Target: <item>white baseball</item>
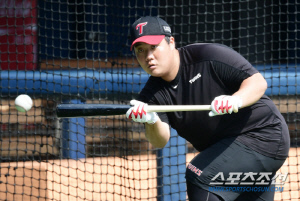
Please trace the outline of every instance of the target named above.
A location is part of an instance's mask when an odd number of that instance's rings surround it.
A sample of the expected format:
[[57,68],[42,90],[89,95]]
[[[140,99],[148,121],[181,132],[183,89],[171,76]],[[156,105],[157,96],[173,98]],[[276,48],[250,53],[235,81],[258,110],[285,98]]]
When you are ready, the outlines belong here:
[[31,98],[27,95],[25,94],[21,94],[23,95],[19,95],[15,100],[15,105],[16,109],[20,112],[24,112],[28,111],[32,108],[33,102]]

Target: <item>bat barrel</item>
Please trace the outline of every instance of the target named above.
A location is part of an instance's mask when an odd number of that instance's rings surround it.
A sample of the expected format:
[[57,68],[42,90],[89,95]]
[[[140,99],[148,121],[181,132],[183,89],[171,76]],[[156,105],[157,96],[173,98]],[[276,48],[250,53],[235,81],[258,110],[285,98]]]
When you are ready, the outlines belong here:
[[129,105],[111,104],[61,104],[57,106],[56,111],[57,117],[63,118],[82,117],[103,116],[118,115],[122,115],[126,113],[126,112],[130,107]]

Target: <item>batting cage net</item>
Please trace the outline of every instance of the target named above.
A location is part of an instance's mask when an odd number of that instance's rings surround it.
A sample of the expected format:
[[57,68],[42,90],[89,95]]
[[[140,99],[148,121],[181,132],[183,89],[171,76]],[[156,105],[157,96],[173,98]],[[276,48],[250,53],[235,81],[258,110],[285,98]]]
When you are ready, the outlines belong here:
[[[177,47],[193,43],[220,43],[228,46],[239,52],[259,70],[268,82],[267,95],[271,97],[285,118],[290,130],[291,146],[289,157],[278,173],[275,200],[299,200],[300,178],[300,138],[299,129],[300,125],[298,96],[300,92],[300,72],[298,67],[300,52],[300,37],[298,32],[300,24],[300,5],[299,1],[281,0],[263,1],[259,0],[169,1],[153,0],[149,1],[83,0],[0,0],[0,90],[1,94],[0,137],[0,200],[118,200],[187,200],[185,178],[186,165],[197,153],[189,143],[177,136],[176,131],[172,130],[170,140],[164,149],[155,149],[146,140],[143,125],[130,121],[123,115],[82,118],[56,118],[56,105],[64,103],[84,104],[88,103],[129,104],[130,100],[136,98],[148,79],[148,75],[140,68],[130,49],[129,27],[139,17],[148,15],[161,17],[170,24]],[[33,100],[33,108],[25,113],[19,112],[15,109],[14,100],[19,94],[28,94]]]

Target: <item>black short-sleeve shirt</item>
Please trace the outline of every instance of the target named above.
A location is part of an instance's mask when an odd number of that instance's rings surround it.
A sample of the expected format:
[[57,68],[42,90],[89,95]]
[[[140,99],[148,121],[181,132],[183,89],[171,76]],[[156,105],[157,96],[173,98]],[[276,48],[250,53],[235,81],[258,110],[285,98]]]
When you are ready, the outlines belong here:
[[[248,61],[237,52],[226,46],[218,44],[207,44],[206,43],[189,45],[178,49],[180,57],[180,64],[179,71],[175,79],[171,82],[167,82],[160,78],[151,76],[140,94],[138,99],[149,104],[160,105],[210,105],[214,98],[221,95],[231,95],[237,91],[244,80],[258,72]],[[289,136],[287,126],[282,116],[274,104],[265,94],[260,100],[253,105],[242,109],[237,113],[212,117],[208,117],[208,111],[175,112],[159,113],[159,116],[162,121],[167,123],[178,132],[178,134],[190,142],[197,150],[201,151],[223,138],[237,136],[237,140],[259,152],[267,156],[283,159],[288,156],[289,142]]]

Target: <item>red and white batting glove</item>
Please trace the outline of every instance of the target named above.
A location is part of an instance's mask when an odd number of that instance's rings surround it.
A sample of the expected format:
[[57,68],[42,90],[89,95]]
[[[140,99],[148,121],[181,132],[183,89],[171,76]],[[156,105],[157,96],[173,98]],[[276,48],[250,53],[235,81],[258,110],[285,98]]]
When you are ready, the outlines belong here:
[[126,113],[126,117],[129,119],[131,119],[136,122],[152,124],[156,123],[159,117],[158,117],[157,113],[153,112],[147,113],[147,106],[149,105],[140,101],[135,100],[131,100],[130,103],[130,104],[134,106],[130,108]]
[[209,116],[212,117],[218,115],[230,114],[233,112],[237,113],[240,107],[242,107],[242,99],[238,96],[232,96],[222,95],[217,97],[212,101],[211,106],[212,111],[209,112]]

